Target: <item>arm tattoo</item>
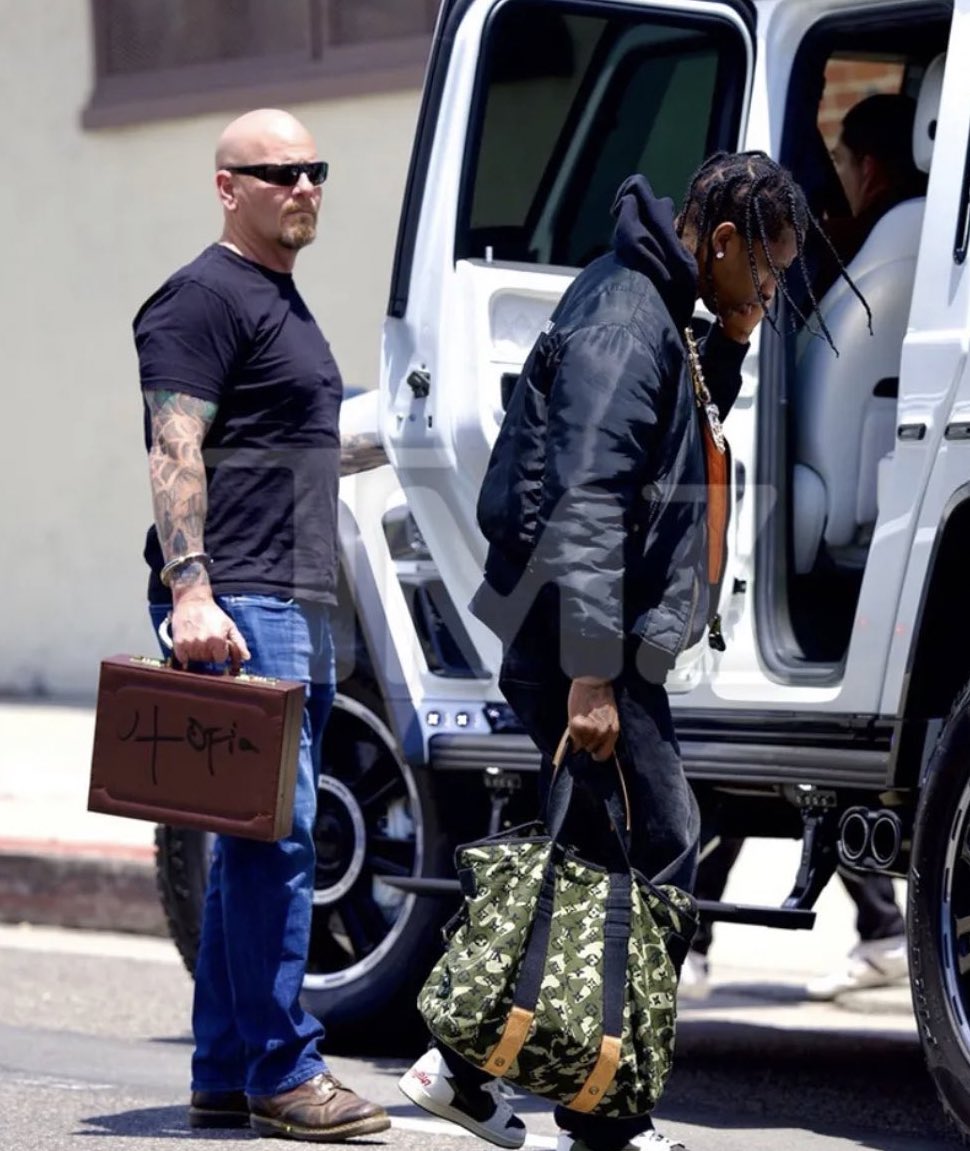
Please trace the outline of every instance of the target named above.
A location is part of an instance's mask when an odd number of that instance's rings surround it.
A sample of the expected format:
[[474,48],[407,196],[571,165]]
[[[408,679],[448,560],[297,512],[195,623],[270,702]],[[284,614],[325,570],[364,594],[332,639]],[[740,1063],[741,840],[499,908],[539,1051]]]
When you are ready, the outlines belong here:
[[[150,477],[155,520],[163,555],[166,560],[195,551],[204,551],[204,530],[207,508],[207,490],[202,445],[217,412],[217,404],[176,392],[150,389],[144,393],[151,420]],[[205,566],[193,563],[180,571],[175,582],[180,585],[209,583]]]
[[341,435],[340,446],[340,475],[346,475],[373,468],[387,463],[387,457],[379,437],[374,433]]

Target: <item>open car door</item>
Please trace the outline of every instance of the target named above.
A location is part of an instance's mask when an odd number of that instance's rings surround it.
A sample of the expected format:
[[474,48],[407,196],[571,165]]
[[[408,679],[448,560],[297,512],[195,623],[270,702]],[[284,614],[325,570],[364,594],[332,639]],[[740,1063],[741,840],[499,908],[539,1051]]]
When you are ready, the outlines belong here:
[[480,579],[487,547],[474,519],[478,490],[503,413],[505,399],[536,336],[576,271],[609,248],[613,224],[610,211],[616,188],[633,172],[646,173],[657,193],[681,202],[690,174],[712,151],[737,149],[746,115],[754,65],[754,9],[744,0],[444,0],[438,20],[405,197],[383,343],[381,386],[381,433],[412,512],[486,668],[498,669],[498,643],[466,610]]

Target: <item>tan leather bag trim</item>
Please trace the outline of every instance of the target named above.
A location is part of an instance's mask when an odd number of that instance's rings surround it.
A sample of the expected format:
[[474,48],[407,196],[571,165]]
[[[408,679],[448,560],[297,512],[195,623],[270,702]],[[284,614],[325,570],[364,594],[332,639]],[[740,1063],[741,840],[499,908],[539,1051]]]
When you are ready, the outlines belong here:
[[534,1012],[530,1012],[518,1007],[513,1007],[506,1022],[502,1036],[482,1069],[492,1075],[500,1077],[505,1074],[523,1046],[525,1042],[534,1019]]
[[582,1112],[590,1112],[600,1104],[615,1076],[620,1062],[622,1044],[619,1037],[604,1035],[601,1044],[599,1055],[595,1066],[580,1090],[566,1105],[570,1109]]

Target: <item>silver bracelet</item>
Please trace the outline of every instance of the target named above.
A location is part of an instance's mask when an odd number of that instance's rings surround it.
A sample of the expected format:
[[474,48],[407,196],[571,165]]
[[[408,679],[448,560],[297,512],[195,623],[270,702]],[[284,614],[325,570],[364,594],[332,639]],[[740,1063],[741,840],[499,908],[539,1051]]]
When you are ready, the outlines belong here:
[[212,560],[208,553],[201,551],[189,553],[173,558],[164,565],[159,574],[160,582],[166,587],[170,587],[172,578],[184,567],[192,563],[201,563],[208,569],[212,565]]

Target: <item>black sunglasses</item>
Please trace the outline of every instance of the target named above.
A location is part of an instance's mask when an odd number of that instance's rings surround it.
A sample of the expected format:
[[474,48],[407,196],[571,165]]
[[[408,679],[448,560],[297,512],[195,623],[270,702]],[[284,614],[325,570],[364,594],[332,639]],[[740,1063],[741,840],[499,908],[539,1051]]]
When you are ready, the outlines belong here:
[[275,164],[261,164],[237,166],[227,166],[226,170],[233,173],[252,176],[266,183],[282,187],[294,187],[298,182],[302,175],[306,175],[312,185],[318,186],[324,183],[328,174],[328,164],[323,160],[310,162]]

